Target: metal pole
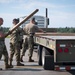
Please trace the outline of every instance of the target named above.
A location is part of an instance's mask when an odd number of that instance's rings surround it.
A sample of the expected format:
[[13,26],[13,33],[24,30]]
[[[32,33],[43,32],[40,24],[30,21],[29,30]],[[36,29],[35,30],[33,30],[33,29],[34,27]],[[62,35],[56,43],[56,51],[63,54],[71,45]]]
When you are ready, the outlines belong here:
[[46,7],[46,9],[45,20],[45,25],[46,27],[45,31],[47,31],[48,26],[47,23],[48,12],[47,14],[48,11]]

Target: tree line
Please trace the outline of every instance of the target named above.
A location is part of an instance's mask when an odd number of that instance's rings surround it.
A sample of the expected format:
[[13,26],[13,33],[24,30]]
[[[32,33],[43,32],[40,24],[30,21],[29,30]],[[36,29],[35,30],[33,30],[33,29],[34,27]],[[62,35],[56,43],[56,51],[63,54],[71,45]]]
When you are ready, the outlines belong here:
[[75,33],[75,28],[74,27],[68,28],[70,27],[66,27],[64,28],[57,28],[57,32],[66,33]]
[[2,27],[4,32],[5,32],[5,33],[9,31],[9,27]]
[[[50,32],[55,32],[68,33],[75,33],[75,28],[73,27],[68,27],[62,28],[63,27],[59,28],[49,28],[45,29],[47,28],[41,28],[44,30]],[[4,32],[8,32],[9,31],[9,27],[3,27]]]

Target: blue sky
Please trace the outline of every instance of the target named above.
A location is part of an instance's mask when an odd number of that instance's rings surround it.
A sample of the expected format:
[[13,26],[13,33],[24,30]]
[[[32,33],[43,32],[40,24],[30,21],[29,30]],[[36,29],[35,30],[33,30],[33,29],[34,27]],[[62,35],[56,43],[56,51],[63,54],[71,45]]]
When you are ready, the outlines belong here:
[[0,17],[3,17],[4,21],[3,27],[10,27],[12,26],[12,22],[13,18],[16,18],[28,15],[36,9],[39,9],[39,12],[35,14],[38,15],[45,16],[45,8],[48,8],[48,16],[50,19],[50,23],[49,27],[75,27],[75,0],[0,0]]

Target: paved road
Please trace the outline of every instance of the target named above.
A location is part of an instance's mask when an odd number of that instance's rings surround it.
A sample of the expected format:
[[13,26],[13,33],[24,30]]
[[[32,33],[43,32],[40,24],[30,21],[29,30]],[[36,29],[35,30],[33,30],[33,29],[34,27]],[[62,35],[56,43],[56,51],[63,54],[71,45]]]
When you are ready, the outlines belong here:
[[[1,68],[2,66],[3,70],[0,70],[0,75],[75,75],[75,71],[64,71],[66,70],[59,71],[45,70],[44,70],[42,66],[39,66],[37,62],[37,54],[35,51],[33,54],[33,59],[36,61],[31,63],[32,62],[28,62],[28,52],[27,50],[26,55],[24,58],[24,62],[22,62],[26,65],[25,66],[17,67],[16,64],[15,59],[15,55],[14,58],[13,62],[14,68],[6,70],[4,70],[4,66],[3,57],[2,58],[0,62],[0,66]],[[9,53],[9,41],[7,42],[6,40],[6,45]]]

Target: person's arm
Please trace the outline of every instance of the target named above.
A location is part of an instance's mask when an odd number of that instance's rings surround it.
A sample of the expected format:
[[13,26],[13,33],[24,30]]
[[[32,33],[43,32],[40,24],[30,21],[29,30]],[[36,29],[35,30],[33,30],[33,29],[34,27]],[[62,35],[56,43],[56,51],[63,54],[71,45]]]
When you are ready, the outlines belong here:
[[43,30],[39,28],[39,32],[45,32]]
[[0,38],[4,38],[5,34],[1,32],[0,33]]
[[45,33],[47,32],[45,31],[40,28],[39,27],[39,31]]

